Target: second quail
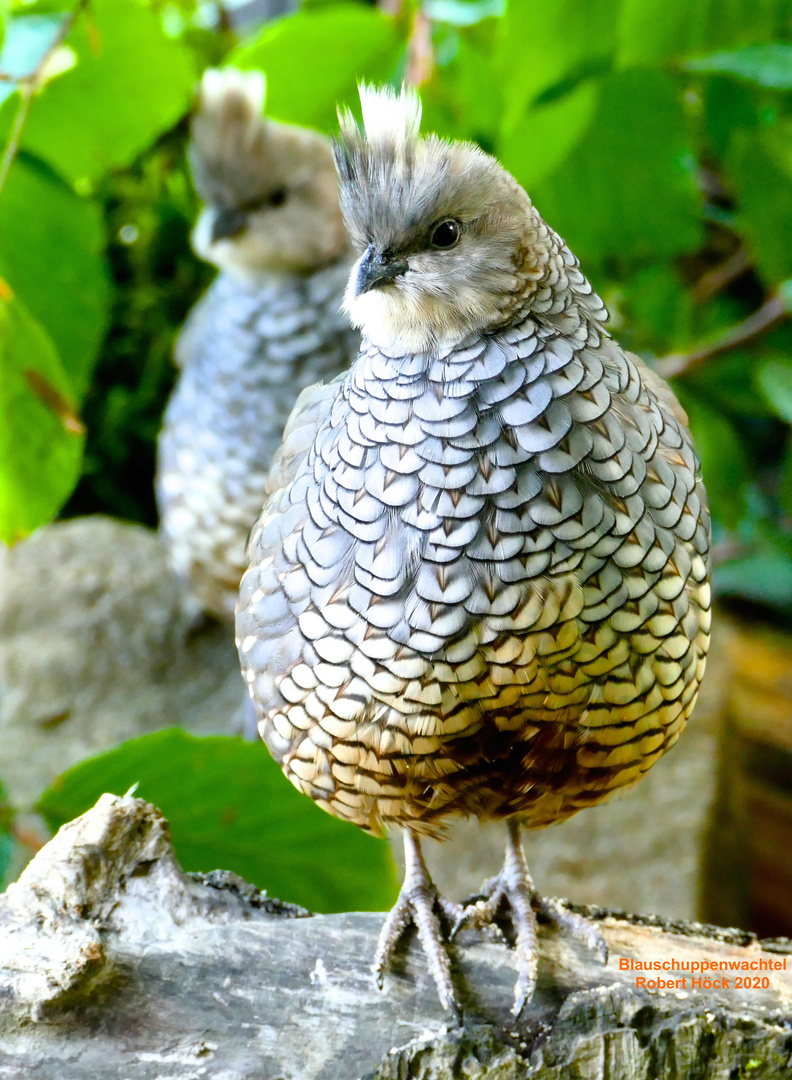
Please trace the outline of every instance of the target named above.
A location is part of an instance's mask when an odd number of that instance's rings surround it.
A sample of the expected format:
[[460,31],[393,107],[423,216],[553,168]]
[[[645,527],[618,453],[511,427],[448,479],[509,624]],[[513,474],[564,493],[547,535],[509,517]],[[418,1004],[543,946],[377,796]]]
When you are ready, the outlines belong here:
[[276,123],[263,117],[264,81],[261,73],[207,70],[202,82],[192,129],[190,156],[196,188],[205,205],[193,234],[195,251],[222,271],[190,315],[177,343],[176,358],[182,370],[167,407],[158,446],[157,495],[161,524],[173,568],[186,585],[196,606],[222,618],[232,618],[245,560],[245,545],[265,497],[265,479],[290,411],[300,391],[309,384],[334,377],[351,363],[359,338],[339,310],[352,259],[339,207],[338,189],[329,141],[313,131]]

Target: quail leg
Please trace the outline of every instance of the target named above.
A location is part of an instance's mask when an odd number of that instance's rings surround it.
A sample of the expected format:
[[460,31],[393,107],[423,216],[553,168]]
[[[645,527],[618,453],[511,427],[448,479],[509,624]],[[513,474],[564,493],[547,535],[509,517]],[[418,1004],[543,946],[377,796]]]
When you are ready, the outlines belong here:
[[415,926],[443,1007],[451,1012],[457,1022],[461,1022],[461,1010],[452,981],[448,954],[436,908],[454,925],[463,918],[463,908],[439,895],[426,867],[417,837],[409,831],[404,831],[405,877],[396,903],[389,913],[381,930],[372,968],[378,986],[382,988],[385,974],[389,967],[393,951],[404,930],[412,922]]
[[557,901],[540,896],[537,892],[527,865],[520,840],[520,825],[511,819],[508,823],[508,831],[504,864],[499,874],[484,886],[484,898],[466,907],[452,929],[451,940],[464,925],[483,927],[490,926],[502,905],[508,905],[516,935],[515,949],[517,959],[518,977],[515,989],[515,1001],[512,1012],[517,1017],[533,995],[537,981],[538,953],[537,925],[535,911],[539,912],[559,929],[569,933],[600,953],[603,962],[607,962],[607,946],[598,928],[588,919],[564,909]]

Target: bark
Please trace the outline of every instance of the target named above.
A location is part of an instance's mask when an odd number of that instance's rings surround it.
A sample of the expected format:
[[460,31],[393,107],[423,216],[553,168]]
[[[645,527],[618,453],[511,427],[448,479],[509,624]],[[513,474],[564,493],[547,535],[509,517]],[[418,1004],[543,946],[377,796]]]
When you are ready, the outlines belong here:
[[[528,1080],[672,1080],[748,1076],[762,1080],[786,1077],[792,1064],[792,949],[786,941],[758,943],[751,934],[592,909],[612,952],[607,967],[584,947],[542,926],[539,988],[519,1023],[509,1014],[515,973],[508,949],[465,931],[452,949],[455,975],[465,1000],[465,1027],[448,1029],[416,941],[411,940],[382,993],[375,989],[368,968],[382,917],[376,914],[314,915],[266,897],[231,874],[187,876],[175,861],[163,816],[142,800],[105,795],[89,813],[64,827],[0,900],[0,1076],[5,1080],[185,1080],[202,1077],[217,1080]],[[770,971],[767,990],[679,989],[658,993],[636,987],[636,972],[622,970],[619,960],[789,960],[786,971]]]

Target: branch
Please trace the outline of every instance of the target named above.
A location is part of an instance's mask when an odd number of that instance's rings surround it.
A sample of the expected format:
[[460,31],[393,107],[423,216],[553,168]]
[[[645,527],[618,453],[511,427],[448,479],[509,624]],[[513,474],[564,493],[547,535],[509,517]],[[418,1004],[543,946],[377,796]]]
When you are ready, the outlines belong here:
[[[435,61],[431,32],[431,20],[419,3],[415,9],[411,28],[407,43],[407,61],[404,79],[405,84],[417,88],[429,81],[434,71]],[[405,15],[405,0],[378,0],[378,7],[384,13],[398,19]]]
[[420,6],[415,13],[412,29],[407,48],[408,52],[408,60],[405,76],[405,82],[410,86],[419,87],[431,78],[435,63],[431,32],[431,20]]
[[[53,55],[69,35],[77,17],[88,5],[89,0],[78,0],[76,5],[64,21],[55,37],[31,73],[25,76],[12,79],[20,86],[20,101],[14,119],[9,137],[0,164],[0,192],[2,192],[12,164],[18,150],[22,135],[34,94],[39,88],[41,77]],[[11,77],[4,75],[0,75],[3,81],[10,81]]]
[[677,377],[701,366],[704,362],[717,355],[754,339],[767,331],[790,315],[788,299],[778,290],[755,312],[740,324],[730,328],[720,337],[711,343],[683,354],[672,354],[660,359],[653,365],[655,370],[665,378]]
[[696,283],[693,290],[693,299],[696,304],[703,304],[710,300],[734,281],[743,275],[750,267],[750,258],[745,248],[740,247],[724,261],[703,274]]

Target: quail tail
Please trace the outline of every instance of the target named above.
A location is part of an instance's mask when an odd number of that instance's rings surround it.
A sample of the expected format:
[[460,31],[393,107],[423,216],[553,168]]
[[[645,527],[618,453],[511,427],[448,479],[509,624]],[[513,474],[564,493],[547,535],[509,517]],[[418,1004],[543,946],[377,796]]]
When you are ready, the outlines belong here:
[[512,1012],[517,1018],[531,999],[536,988],[538,964],[537,912],[559,929],[581,940],[588,946],[598,952],[605,964],[608,957],[607,946],[599,930],[591,920],[567,910],[556,900],[538,895],[526,862],[520,839],[520,827],[517,821],[509,820],[505,858],[501,872],[485,885],[482,898],[464,908],[452,930],[451,939],[466,925],[489,929],[503,906],[509,907],[515,934],[515,947],[518,975]]
[[450,1012],[457,1023],[461,1023],[462,1012],[451,974],[449,958],[438,912],[453,926],[463,918],[463,907],[441,896],[432,881],[422,855],[418,838],[409,831],[404,831],[405,877],[396,903],[389,913],[381,930],[372,968],[377,984],[381,989],[395,948],[404,931],[412,922],[415,926],[440,998],[441,1006]]

